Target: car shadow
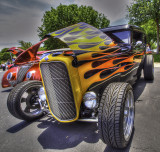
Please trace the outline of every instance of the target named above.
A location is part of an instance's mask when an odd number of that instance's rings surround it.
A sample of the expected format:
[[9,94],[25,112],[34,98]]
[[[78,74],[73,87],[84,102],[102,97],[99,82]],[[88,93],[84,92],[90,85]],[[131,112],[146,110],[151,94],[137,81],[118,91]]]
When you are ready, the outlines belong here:
[[9,88],[9,89],[1,91],[2,93],[5,92],[9,92],[14,88]]
[[141,101],[139,98],[140,96],[143,92],[146,86],[147,81],[145,80],[143,79],[145,78],[142,78],[138,80],[133,86],[133,91],[135,103],[137,100],[137,102]]
[[6,130],[7,132],[12,133],[16,133],[28,126],[33,122],[29,122],[23,121],[21,122]]
[[16,133],[20,131],[30,125],[35,122],[38,122],[42,119],[48,116],[44,115],[44,116],[35,121],[28,122],[26,121],[22,121],[19,123],[13,126],[6,130],[7,132],[12,133]]
[[98,130],[97,123],[78,122],[66,123],[60,123],[56,121],[51,117],[50,117],[46,120],[40,120],[41,123],[36,126],[41,129],[47,128],[41,134],[38,138],[38,142],[42,145],[43,149],[65,149],[72,148],[76,146],[82,142],[93,143],[97,143],[99,140]]

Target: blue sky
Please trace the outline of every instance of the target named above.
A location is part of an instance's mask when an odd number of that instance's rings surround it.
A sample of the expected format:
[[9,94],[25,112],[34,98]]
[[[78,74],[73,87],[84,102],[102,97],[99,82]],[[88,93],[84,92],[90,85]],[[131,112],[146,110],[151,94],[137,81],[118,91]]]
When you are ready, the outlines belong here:
[[42,25],[41,20],[46,10],[50,10],[51,6],[52,7],[56,8],[60,3],[65,5],[74,4],[91,6],[96,10],[99,12],[104,14],[110,21],[110,25],[114,25],[125,24],[128,22],[125,18],[127,11],[126,6],[130,4],[133,0],[1,0],[0,5],[0,50],[3,48],[8,47],[19,46],[18,43],[19,40],[29,41],[33,43],[37,43],[39,41],[39,37],[37,36],[37,32],[38,26]]

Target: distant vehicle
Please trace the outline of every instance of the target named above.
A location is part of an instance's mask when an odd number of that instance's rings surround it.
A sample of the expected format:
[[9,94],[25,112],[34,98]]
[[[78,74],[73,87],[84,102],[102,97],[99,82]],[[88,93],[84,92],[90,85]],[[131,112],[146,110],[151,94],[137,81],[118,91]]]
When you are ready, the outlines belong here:
[[135,111],[135,105],[132,86],[141,75],[141,71],[144,70],[144,78],[147,80],[154,80],[154,60],[152,55],[146,55],[146,37],[143,31],[137,26],[126,25],[111,27],[99,30],[85,23],[79,23],[74,25],[73,25],[49,34],[45,37],[58,38],[69,46],[70,50],[64,49],[44,55],[40,62],[40,69],[43,82],[37,81],[29,81],[18,84],[9,94],[7,104],[9,112],[17,118],[28,121],[34,120],[42,116],[47,108],[48,106],[50,112],[55,119],[60,122],[65,123],[73,122],[77,120],[82,121],[98,122],[98,126],[101,139],[106,144],[116,148],[125,148],[128,144],[131,138],[133,131]]
[[15,86],[19,83],[23,81],[30,80],[40,80],[41,82],[41,78],[39,68],[39,62],[40,56],[44,53],[48,51],[39,51],[38,53],[38,49],[41,43],[43,43],[43,40],[38,43],[34,45],[28,49],[27,50],[23,50],[19,48],[13,47],[8,50],[8,52],[10,52],[16,55],[17,57],[13,64],[8,65],[8,70],[3,76],[1,84],[3,88],[14,86]]

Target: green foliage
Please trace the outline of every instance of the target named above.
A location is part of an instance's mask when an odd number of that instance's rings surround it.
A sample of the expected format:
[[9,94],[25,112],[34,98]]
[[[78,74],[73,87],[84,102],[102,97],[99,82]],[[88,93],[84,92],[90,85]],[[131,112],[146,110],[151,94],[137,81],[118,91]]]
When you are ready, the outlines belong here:
[[[5,51],[9,50],[7,49],[9,48],[5,48],[1,50],[0,55],[0,63],[4,63],[5,62],[9,59],[11,59],[10,53]],[[12,56],[14,55],[12,54],[11,54]]]
[[0,53],[4,53],[10,48],[3,48]]
[[157,40],[156,33],[157,35],[156,30],[156,25],[154,21],[153,20],[149,20],[149,21],[141,25],[141,26],[145,31],[145,32],[147,35],[147,45],[148,43],[151,47],[151,49],[154,49],[155,47],[155,43]]
[[18,42],[20,43],[18,44],[20,44],[22,49],[26,50],[27,49],[33,45],[31,42],[26,42],[22,40]]
[[[149,38],[149,40],[151,43],[155,41],[155,34],[156,32],[157,48],[157,53],[159,50],[159,34],[160,14],[160,0],[133,0],[133,3],[129,6],[127,6],[129,13],[129,15],[127,15],[128,20],[129,18],[129,23],[132,24],[138,25],[141,26],[145,26],[142,28],[145,28]],[[149,31],[150,30],[152,31]]]
[[160,62],[160,54],[153,54],[154,58],[154,62]]
[[[108,26],[110,22],[103,14],[99,13],[96,11],[90,6],[82,6],[78,7],[76,4],[68,5],[69,6],[60,4],[56,9],[52,8],[52,6],[50,11],[46,11],[43,17],[41,27],[38,28],[39,36],[41,38],[42,38],[47,34],[54,31],[61,29],[66,27],[80,22],[84,22],[94,26],[94,27],[99,28],[103,28]],[[54,49],[58,48],[67,47],[66,44],[62,43],[59,39],[50,39],[45,42],[45,47],[47,47],[47,49]]]
[[37,50],[40,51],[46,51],[47,50],[46,47],[41,47]]

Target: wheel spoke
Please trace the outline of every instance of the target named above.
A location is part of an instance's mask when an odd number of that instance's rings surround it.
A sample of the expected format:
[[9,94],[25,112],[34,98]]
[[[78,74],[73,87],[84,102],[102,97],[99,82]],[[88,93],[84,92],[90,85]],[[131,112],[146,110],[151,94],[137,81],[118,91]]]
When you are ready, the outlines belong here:
[[27,98],[29,94],[28,92],[24,92],[21,98]]
[[41,113],[42,109],[41,111],[40,106],[38,102],[37,103],[37,99],[40,97],[36,94],[38,94],[38,88],[40,87],[35,86],[37,87],[33,86],[35,87],[30,88],[23,93],[21,97],[21,107],[24,112],[29,113],[33,115],[38,115],[36,114]]
[[21,98],[21,103],[22,103],[26,102],[26,98]]

